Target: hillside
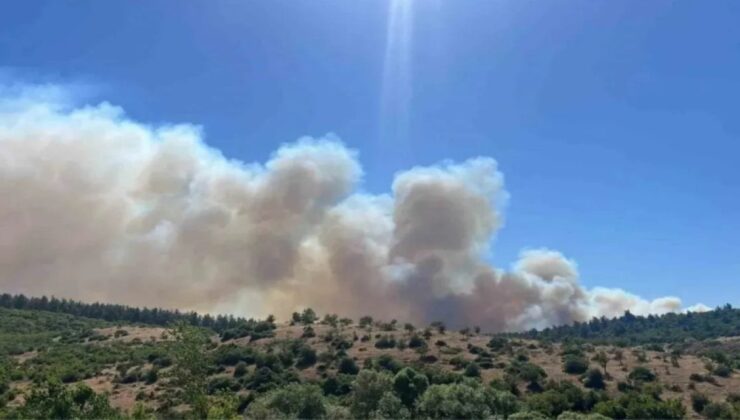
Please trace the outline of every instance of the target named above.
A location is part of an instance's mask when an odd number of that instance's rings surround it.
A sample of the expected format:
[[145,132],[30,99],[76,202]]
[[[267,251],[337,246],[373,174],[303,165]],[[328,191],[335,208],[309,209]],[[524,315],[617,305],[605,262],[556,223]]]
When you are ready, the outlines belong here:
[[[689,328],[682,339],[649,340],[653,321],[631,320],[646,327],[627,329],[622,336],[641,345],[628,346],[624,340],[611,342],[603,336],[574,337],[564,331],[578,331],[581,326],[517,335],[485,335],[474,330],[448,331],[441,322],[419,327],[364,318],[355,321],[327,314],[320,319],[309,309],[287,322],[226,319],[227,325],[203,327],[203,319],[221,319],[177,313],[167,323],[138,315],[139,323],[126,314],[123,321],[103,310],[92,311],[83,303],[54,304],[55,311],[39,310],[42,299],[0,299],[0,390],[3,394],[2,417],[98,418],[127,416],[173,418],[184,417],[317,418],[484,418],[493,415],[513,418],[605,416],[615,418],[737,418],[740,414],[740,359],[740,337],[725,336],[727,321],[737,316],[737,311],[727,307],[705,314],[692,314],[705,322],[702,334],[694,336]],[[138,313],[130,308],[112,306],[120,314]],[[658,318],[677,323],[686,315]],[[71,308],[90,317],[70,315]],[[22,300],[24,309],[13,308]]]

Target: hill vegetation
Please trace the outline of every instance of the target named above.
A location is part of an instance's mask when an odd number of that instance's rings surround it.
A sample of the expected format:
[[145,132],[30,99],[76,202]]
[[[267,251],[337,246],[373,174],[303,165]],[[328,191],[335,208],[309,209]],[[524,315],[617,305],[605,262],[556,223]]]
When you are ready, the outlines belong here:
[[[303,418],[559,418],[563,419],[610,418],[740,418],[740,359],[740,338],[734,338],[738,311],[728,307],[707,313],[640,318],[627,316],[607,322],[599,335],[575,333],[591,323],[514,335],[482,335],[476,328],[450,332],[441,321],[425,327],[368,317],[354,320],[327,313],[320,318],[311,308],[295,314],[288,323],[278,325],[273,318],[256,320],[184,314],[177,312],[4,295],[0,300],[0,417],[5,418]],[[657,336],[660,322],[687,326],[678,334]],[[621,323],[632,323],[616,340],[611,336]],[[699,324],[706,328],[693,335]]]
[[705,340],[721,337],[740,336],[740,309],[735,309],[729,304],[707,312],[670,313],[662,315],[636,316],[627,311],[623,316],[614,319],[596,318],[586,322],[547,328],[541,331],[533,330],[525,333],[511,334],[511,336],[534,339],[556,341],[583,340],[595,343],[604,343],[630,345],[637,345],[655,343],[677,343],[689,340]]

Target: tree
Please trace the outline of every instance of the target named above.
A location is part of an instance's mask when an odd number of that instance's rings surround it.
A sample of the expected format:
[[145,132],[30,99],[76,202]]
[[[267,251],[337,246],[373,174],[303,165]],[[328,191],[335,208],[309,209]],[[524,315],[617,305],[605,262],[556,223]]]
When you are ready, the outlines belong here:
[[361,370],[357,376],[353,384],[350,400],[350,410],[353,416],[359,418],[369,418],[378,408],[379,403],[382,397],[388,392],[392,392],[392,379],[390,375],[370,370]]
[[426,341],[422,338],[416,334],[413,334],[410,338],[408,343],[408,347],[413,348],[418,348],[426,346]]
[[604,389],[605,387],[604,376],[600,370],[596,369],[590,369],[586,374],[584,380],[584,384],[587,388],[596,389]]
[[573,354],[569,354],[564,357],[563,368],[564,372],[571,374],[581,374],[585,372],[588,368],[588,361],[581,356],[571,355]]
[[238,378],[244,376],[248,371],[247,365],[245,362],[241,361],[239,362],[238,362],[234,370],[233,375],[233,376]]
[[303,345],[298,352],[298,358],[297,356],[296,366],[300,369],[304,369],[311,366],[315,364],[317,360],[317,355],[314,349],[307,345]]
[[427,376],[412,369],[407,367],[398,372],[393,379],[393,388],[395,392],[400,398],[404,405],[410,408],[413,407],[418,397],[425,392],[429,385],[429,381]]
[[705,406],[702,412],[703,416],[709,419],[735,419],[740,418],[740,412],[731,405],[727,403],[719,402],[711,402]]
[[593,360],[599,364],[602,368],[604,372],[605,375],[607,375],[607,366],[609,359],[609,358],[606,353],[602,350],[597,353],[593,358]]
[[446,325],[441,321],[435,321],[430,324],[430,326],[433,328],[437,329],[437,330],[440,334],[444,334],[446,330]]
[[474,362],[470,362],[466,367],[463,374],[467,377],[478,378],[479,378],[481,374],[480,367]]
[[701,414],[705,407],[712,401],[704,394],[695,392],[691,394],[691,399],[692,407],[696,413]]
[[642,366],[638,366],[632,370],[628,376],[628,380],[629,379],[634,382],[651,382],[655,380],[656,376],[651,370],[647,368]]
[[302,323],[306,325],[308,325],[312,324],[317,320],[317,316],[314,310],[310,308],[306,308],[302,313],[300,318]]
[[484,419],[494,414],[491,409],[494,389],[482,387],[479,383],[472,381],[467,381],[462,383],[431,385],[418,401],[417,408],[418,415],[422,418],[439,419],[459,418],[472,419]]
[[175,339],[175,343],[172,349],[172,358],[174,362],[174,366],[171,372],[174,384],[182,389],[185,402],[189,404],[194,416],[200,418],[206,418],[208,413],[207,387],[208,364],[204,357],[206,344],[208,343],[208,336],[200,329],[180,322],[171,329],[170,333]]
[[614,359],[618,361],[621,367],[622,365],[623,367],[624,354],[622,350],[620,349],[616,349],[614,352]]
[[311,338],[316,336],[315,332],[312,326],[308,325],[306,325],[305,327],[304,325],[303,332],[301,338]]
[[96,393],[87,385],[79,385],[69,388],[57,381],[47,381],[33,387],[23,406],[18,409],[19,418],[91,419],[106,418],[116,418],[121,417],[120,413],[109,405],[107,397]]
[[386,392],[378,402],[376,409],[372,416],[373,419],[389,419],[387,420],[405,419],[410,418],[410,411],[406,408],[398,397],[391,392]]
[[373,318],[370,316],[364,316],[359,319],[359,326],[363,328],[366,328],[372,326],[373,322]]
[[234,393],[226,391],[222,391],[210,400],[207,415],[207,419],[220,420],[236,420],[241,417],[238,415],[239,399]]
[[356,375],[359,371],[358,367],[353,359],[348,357],[345,357],[340,360],[337,371],[342,374]]
[[327,412],[327,406],[321,389],[318,385],[293,383],[269,392],[258,398],[250,405],[246,414],[247,418],[267,420],[277,418],[289,418],[312,419],[323,417]]

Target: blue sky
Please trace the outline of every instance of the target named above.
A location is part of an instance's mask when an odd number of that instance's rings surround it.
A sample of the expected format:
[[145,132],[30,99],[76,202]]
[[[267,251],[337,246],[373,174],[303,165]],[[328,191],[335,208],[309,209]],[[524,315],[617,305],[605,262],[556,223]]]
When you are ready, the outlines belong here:
[[504,227],[496,238],[492,259],[497,265],[507,267],[522,248],[548,246],[578,261],[584,285],[620,287],[650,299],[672,293],[688,303],[740,304],[740,117],[740,3],[736,1],[470,1],[412,0],[406,81],[411,92],[403,131],[382,129],[400,116],[383,112],[389,2],[381,1],[216,1],[202,2],[44,1],[30,0],[4,3],[0,15],[0,65],[6,75],[29,82],[48,82],[91,87],[92,101],[106,100],[123,107],[133,119],[149,122],[189,122],[204,126],[206,141],[232,159],[263,162],[278,145],[305,135],[335,133],[359,153],[366,175],[363,189],[374,193],[387,192],[396,172],[415,166],[482,155],[497,158],[511,196]]

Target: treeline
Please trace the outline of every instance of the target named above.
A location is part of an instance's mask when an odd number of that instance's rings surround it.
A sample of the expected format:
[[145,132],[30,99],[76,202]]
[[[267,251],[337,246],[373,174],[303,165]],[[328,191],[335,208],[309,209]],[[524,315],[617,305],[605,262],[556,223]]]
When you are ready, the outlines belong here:
[[564,326],[553,327],[538,331],[534,330],[527,332],[506,335],[528,338],[553,341],[584,340],[602,343],[633,345],[656,343],[673,343],[691,340],[702,340],[730,336],[740,336],[740,310],[728,304],[707,312],[670,313],[663,315],[636,316],[628,311],[622,316],[614,319],[596,318],[591,321]]
[[184,323],[193,326],[211,329],[227,339],[249,336],[256,338],[269,335],[275,327],[272,316],[266,320],[247,319],[230,315],[201,315],[195,312],[183,312],[158,308],[142,308],[116,304],[90,303],[52,297],[28,297],[22,294],[13,295],[5,293],[0,296],[0,307],[15,309],[40,310],[114,322],[138,323],[161,326],[169,326],[175,323]]

